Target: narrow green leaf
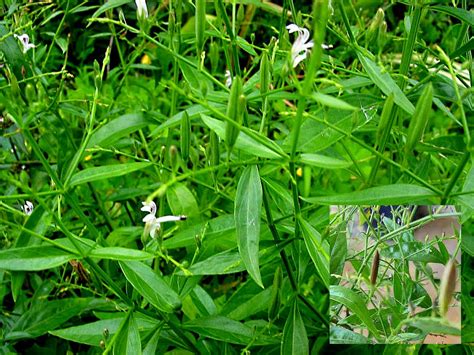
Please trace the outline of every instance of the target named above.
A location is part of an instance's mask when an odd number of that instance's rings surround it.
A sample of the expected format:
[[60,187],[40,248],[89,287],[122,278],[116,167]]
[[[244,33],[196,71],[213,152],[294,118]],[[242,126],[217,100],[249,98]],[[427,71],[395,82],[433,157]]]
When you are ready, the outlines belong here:
[[[229,274],[243,271],[246,269],[242,258],[236,249],[231,249],[215,254],[204,260],[192,265],[188,270],[194,275],[212,275]],[[259,252],[259,256],[260,264],[263,265],[277,257],[280,250],[286,246],[292,240],[287,240],[282,242],[276,247],[273,242],[271,243],[266,243],[262,242],[263,245],[267,244],[267,247],[262,247]],[[177,275],[183,275],[183,271],[179,271]]]
[[[341,275],[343,271],[345,261],[347,252],[347,244],[345,224],[339,223],[337,229],[334,229],[330,236],[330,245],[331,249],[330,262],[330,274]],[[332,276],[331,279],[331,284],[335,284],[339,283],[339,279]]]
[[74,254],[52,246],[35,246],[33,247],[15,248],[0,251],[0,269],[20,271],[36,271],[48,269],[64,264],[70,260],[78,258],[78,255]]
[[464,53],[472,51],[474,48],[474,37],[470,39],[470,40],[450,54],[449,57],[452,59],[454,59],[461,55],[465,54]]
[[358,57],[362,65],[370,78],[374,83],[384,94],[388,96],[393,93],[395,103],[399,106],[405,111],[411,115],[415,112],[415,108],[392,78],[388,72],[384,72],[376,63],[366,56],[360,51],[357,52]]
[[134,113],[130,114],[126,114],[112,120],[93,133],[87,145],[87,149],[95,146],[108,147],[123,137],[128,136],[129,134],[147,126],[153,122],[140,113]]
[[245,167],[237,187],[234,213],[238,246],[240,255],[247,270],[256,283],[263,288],[259,267],[259,250],[260,228],[260,218],[262,202],[262,188],[257,165]]
[[308,165],[319,167],[327,169],[340,169],[347,168],[353,164],[350,162],[331,157],[318,154],[303,153],[300,157],[300,161]]
[[130,312],[129,316],[124,319],[124,324],[122,324],[120,328],[120,332],[116,334],[116,341],[114,345],[113,350],[114,354],[123,354],[138,355],[142,354],[140,335],[138,329],[137,323],[134,316],[132,312]]
[[109,179],[115,177],[125,175],[138,170],[143,169],[151,165],[151,163],[141,162],[136,163],[118,164],[110,165],[88,168],[84,170],[78,172],[72,176],[70,184],[72,186],[74,186],[89,182],[105,179]]
[[412,152],[417,143],[422,139],[424,132],[429,120],[432,106],[433,98],[433,88],[430,82],[423,90],[417,103],[415,111],[409,125],[407,132],[407,139],[405,147],[405,154],[412,154]]
[[171,210],[174,215],[184,215],[189,218],[198,217],[200,214],[200,210],[197,203],[196,199],[191,191],[184,184],[180,183],[176,183],[169,187],[166,192],[166,198]]
[[420,329],[427,334],[431,333],[438,334],[442,334],[460,336],[461,334],[461,329],[452,325],[453,324],[443,318],[420,317],[416,317],[411,321],[407,324]]
[[441,6],[431,6],[430,9],[450,15],[464,22],[469,25],[469,26],[474,27],[474,13],[461,8],[457,8],[449,6],[445,6],[439,5]]
[[33,302],[31,307],[21,315],[12,328],[11,331],[7,332],[4,339],[8,341],[37,337],[55,329],[73,317],[86,310],[105,305],[105,301],[99,299],[89,298],[68,298],[66,299],[47,301],[46,300]]
[[[73,342],[99,347],[100,341],[104,339],[103,333],[105,328],[109,332],[109,341],[118,330],[125,317],[122,313],[116,313],[113,318],[97,321],[54,331],[49,332],[53,335]],[[138,328],[140,332],[148,332],[155,328],[159,324],[159,320],[143,316],[136,316],[136,321],[138,324]]]
[[144,251],[133,249],[118,247],[104,247],[102,248],[98,248],[94,249],[90,252],[89,256],[93,258],[105,259],[126,261],[133,260],[147,260],[156,257],[152,254]]
[[119,264],[124,274],[127,279],[137,291],[140,294],[149,302],[159,310],[169,313],[173,312],[181,307],[181,302],[177,293],[160,277],[149,267],[142,263],[137,261],[120,261]]
[[330,278],[329,265],[330,261],[329,254],[329,243],[321,238],[321,236],[317,230],[311,226],[308,222],[301,218],[299,218],[302,234],[305,242],[306,248],[318,272],[320,277],[323,281],[326,287],[329,288],[329,276]]
[[313,93],[311,97],[313,99],[317,102],[324,106],[330,107],[336,109],[343,110],[347,110],[351,111],[358,110],[358,108],[351,105],[340,99],[333,96],[321,93]]
[[25,76],[29,77],[31,71],[26,59],[26,54],[24,54],[20,48],[19,42],[13,36],[7,36],[10,31],[4,25],[0,25],[0,36],[2,39],[0,42],[0,52],[3,53],[6,62],[11,69],[13,73],[17,79],[22,78],[22,70],[26,70]]
[[330,286],[330,299],[333,301],[343,305],[347,307],[351,311],[359,317],[361,321],[365,324],[369,331],[377,338],[379,338],[377,329],[374,323],[371,318],[366,306],[365,301],[360,295],[348,288],[340,286]]
[[[188,322],[183,325],[184,328],[195,332],[203,336],[222,341],[234,344],[246,345],[251,341],[253,341],[255,336],[257,335],[253,329],[246,325],[238,321],[222,316],[213,316],[205,318],[201,318]],[[255,345],[265,345],[279,343],[280,339],[261,335],[255,338]]]
[[287,319],[284,327],[282,345],[280,354],[284,355],[288,354],[297,355],[304,355],[309,354],[309,348],[308,339],[305,327],[300,313],[298,307],[297,299],[295,299],[290,315]]
[[[314,153],[329,147],[344,137],[344,134],[337,131],[329,127],[325,124],[312,119],[306,119],[303,123],[301,127],[300,137],[298,141],[297,152],[303,152]],[[350,133],[352,127],[353,113],[348,114],[347,111],[341,111],[333,109],[329,109],[325,114],[318,115],[318,118],[324,119],[341,130]],[[289,151],[291,144],[291,134],[283,141],[283,147]]]
[[311,203],[320,204],[336,205],[341,204],[362,205],[403,204],[412,203],[423,200],[432,199],[438,195],[427,188],[416,185],[404,184],[394,184],[392,185],[388,185],[375,187],[360,191],[335,195],[305,198],[305,200]]
[[[281,152],[281,148],[266,137],[262,136],[258,137],[262,140],[265,140],[267,144],[265,145],[244,133],[242,129],[235,143],[235,147],[251,155],[263,158],[271,158],[269,159],[281,158],[281,155],[277,152]],[[200,114],[204,123],[212,130],[223,140],[226,138],[226,127],[227,123],[213,118],[204,114]],[[269,145],[274,148],[270,150]],[[259,135],[255,131],[254,134]]]
[[108,0],[93,14],[91,18],[95,18],[97,17],[106,11],[114,8],[119,7],[123,5],[131,2],[133,0]]
[[330,344],[369,344],[370,342],[365,336],[361,335],[343,327],[331,325],[330,332]]

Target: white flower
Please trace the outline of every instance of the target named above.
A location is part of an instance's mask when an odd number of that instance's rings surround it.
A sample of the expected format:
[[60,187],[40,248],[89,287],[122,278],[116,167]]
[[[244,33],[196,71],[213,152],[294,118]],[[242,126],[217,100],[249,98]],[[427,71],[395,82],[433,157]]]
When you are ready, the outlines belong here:
[[225,73],[225,80],[226,78],[225,85],[226,87],[230,88],[232,84],[232,78],[230,70],[226,70]]
[[37,47],[34,44],[30,43],[29,42],[29,36],[26,34],[20,35],[14,34],[14,37],[18,39],[19,39],[22,44],[23,48],[23,53],[26,53],[29,49]]
[[160,229],[160,223],[166,222],[186,220],[188,218],[185,216],[168,216],[156,217],[157,208],[155,203],[152,201],[148,203],[146,202],[142,202],[142,206],[141,211],[149,212],[149,214],[144,217],[142,221],[145,222],[145,229],[146,233],[149,233],[152,238],[155,238],[156,234]]
[[[314,42],[311,40],[309,40],[310,36],[309,30],[305,28],[300,27],[295,24],[291,24],[286,27],[290,34],[294,32],[298,32],[298,36],[292,46],[291,52],[292,60],[293,67],[295,67],[302,61],[306,58],[310,48],[314,47]],[[333,47],[323,44],[321,48],[326,49]]]
[[145,0],[135,0],[135,1],[137,8],[137,17],[140,18],[147,18],[148,16],[148,12],[146,2]]
[[31,215],[33,211],[34,207],[34,206],[31,201],[26,201],[24,205],[21,208],[23,212],[27,215]]

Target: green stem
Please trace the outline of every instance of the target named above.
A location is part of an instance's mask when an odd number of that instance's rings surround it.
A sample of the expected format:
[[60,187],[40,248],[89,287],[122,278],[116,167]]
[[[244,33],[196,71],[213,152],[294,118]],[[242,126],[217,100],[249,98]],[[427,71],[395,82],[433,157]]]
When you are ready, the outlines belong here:
[[462,157],[460,162],[457,167],[448,184],[442,196],[441,203],[442,205],[446,204],[446,203],[450,196],[451,191],[458,180],[470,158],[470,152],[466,151]]

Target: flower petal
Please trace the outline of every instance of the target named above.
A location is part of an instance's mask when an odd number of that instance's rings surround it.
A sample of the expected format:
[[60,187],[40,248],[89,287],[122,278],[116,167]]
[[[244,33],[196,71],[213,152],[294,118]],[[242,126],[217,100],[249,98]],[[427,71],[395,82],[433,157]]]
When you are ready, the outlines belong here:
[[179,221],[184,220],[188,217],[184,216],[161,216],[163,217],[159,217],[155,220],[159,223],[175,221]]
[[156,219],[155,215],[150,213],[151,214],[146,215],[142,220],[143,222],[148,223],[152,223],[157,220]]
[[160,230],[160,223],[158,222],[156,222],[151,224],[150,235],[153,238],[155,238],[156,234],[156,232]]
[[287,29],[289,33],[298,32],[296,31],[301,32],[301,28],[297,25],[295,24],[291,24],[287,26],[286,25],[286,29]]

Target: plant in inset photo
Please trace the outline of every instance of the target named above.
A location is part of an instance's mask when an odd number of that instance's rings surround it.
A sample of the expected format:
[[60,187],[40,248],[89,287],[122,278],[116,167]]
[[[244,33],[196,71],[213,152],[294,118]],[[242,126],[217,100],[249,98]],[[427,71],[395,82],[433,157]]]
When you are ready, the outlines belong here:
[[329,239],[331,250],[330,271],[331,275],[330,286],[330,344],[378,343],[387,344],[419,343],[432,344],[452,344],[461,343],[461,310],[460,297],[461,229],[458,212],[454,206],[331,206]]

